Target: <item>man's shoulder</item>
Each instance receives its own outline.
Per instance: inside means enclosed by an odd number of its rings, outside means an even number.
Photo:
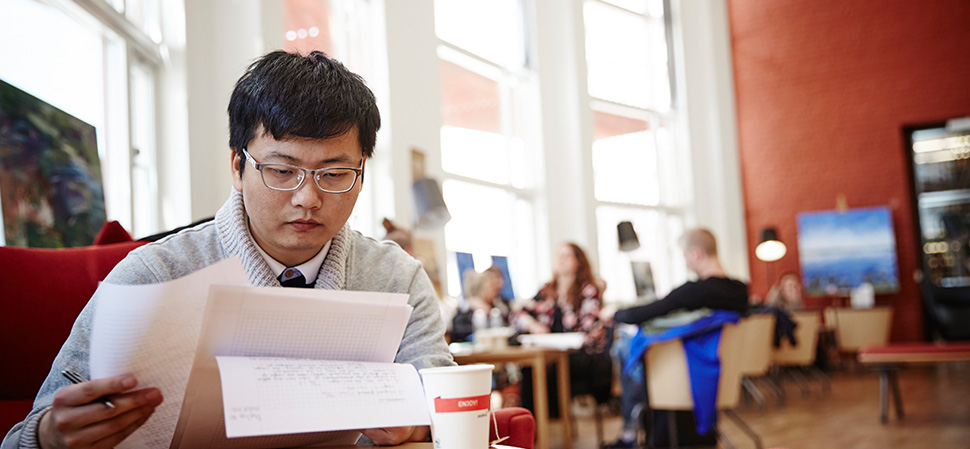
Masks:
[[[395,242],[388,240],[379,240],[370,236],[366,236],[358,231],[351,229],[349,235],[352,243],[351,248],[351,255],[360,260],[389,260],[399,263],[410,261],[415,260],[409,255]]]
[[[207,222],[181,231],[135,249],[112,271],[107,280],[119,283],[133,283],[162,282],[179,278],[225,258],[225,251],[213,222]]]
[[[352,289],[383,291],[406,291],[416,273],[422,265],[392,241],[381,241],[352,230],[349,235],[351,243],[348,264],[348,287]]]

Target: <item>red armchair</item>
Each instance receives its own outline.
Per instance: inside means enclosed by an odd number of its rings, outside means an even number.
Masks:
[[[105,225],[94,246],[59,249],[0,247],[0,308],[0,346],[5,369],[0,371],[0,434],[4,434],[16,423],[23,420],[31,409],[33,400],[41,384],[49,372],[53,360],[69,333],[75,319],[96,289],[98,284],[128,252],[146,242],[132,241],[126,232],[116,223]]]
[[[494,419],[493,423],[490,427],[490,441],[494,441],[502,437],[508,436],[509,438],[498,444],[527,449],[533,449],[535,442],[535,421],[531,412],[525,408],[517,407],[510,407],[493,411],[492,415]]]

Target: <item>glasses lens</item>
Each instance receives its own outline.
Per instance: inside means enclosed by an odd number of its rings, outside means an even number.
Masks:
[[[355,182],[357,174],[355,170],[342,168],[333,168],[324,170],[316,173],[315,182],[320,189],[330,192],[341,192],[346,191],[352,188]]]
[[[269,187],[274,189],[289,190],[297,188],[302,182],[306,172],[300,169],[286,165],[274,164],[262,164],[261,169],[262,177],[265,184]]]

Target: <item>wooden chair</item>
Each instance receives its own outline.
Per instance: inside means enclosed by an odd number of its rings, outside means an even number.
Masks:
[[[825,325],[834,331],[836,344],[840,352],[853,355],[852,360],[857,363],[855,355],[860,349],[869,346],[879,346],[887,344],[889,340],[892,316],[892,307],[856,308],[840,308],[830,307],[825,309]]]
[[[779,404],[784,404],[784,393],[768,375],[772,365],[773,341],[774,337],[776,317],[771,314],[754,314],[743,319],[744,343],[745,348],[741,370],[743,387],[764,410],[766,400],[764,395],[758,387],[756,381],[767,384],[775,396]]]
[[[693,410],[693,402],[686,359],[681,340],[677,339],[649,346],[645,355],[645,368],[649,405],[652,410]],[[742,367],[744,362],[745,324],[743,320],[739,325],[728,325],[723,328],[718,351],[721,363],[717,400],[717,409],[733,420],[755,443],[759,449],[763,447],[760,437],[733,411],[740,401],[742,385]],[[677,447],[676,436],[676,419],[671,415],[670,423],[671,447]],[[718,439],[725,439],[724,435],[718,431]]]
[[[801,387],[803,394],[809,394],[808,383],[804,373],[809,373],[815,377],[822,383],[824,392],[830,392],[830,383],[827,376],[814,366],[816,358],[821,320],[819,313],[815,311],[792,312],[792,320],[796,323],[795,336],[796,345],[792,346],[787,339],[782,339],[780,346],[773,351],[772,360],[779,374],[776,378],[780,380],[782,370],[791,373]]]

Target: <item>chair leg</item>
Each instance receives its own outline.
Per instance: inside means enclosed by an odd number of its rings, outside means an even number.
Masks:
[[[675,411],[667,411],[668,415],[668,429],[669,447],[672,449],[679,449],[679,444],[677,432],[676,417]]]
[[[762,439],[732,410],[724,410],[724,413],[736,423],[741,429],[745,433],[754,441],[758,449],[763,449]]]
[[[717,430],[717,436],[718,440],[722,442],[727,448],[728,449],[736,449],[731,440],[727,437],[728,436],[719,430]]]
[[[784,407],[786,400],[786,396],[784,390],[776,379],[772,377],[766,377],[765,379],[772,391],[775,396],[777,403],[779,407]]]
[[[743,377],[742,382],[745,391],[747,391],[758,404],[764,413],[766,407],[765,404],[765,400],[764,396],[754,383],[752,379],[748,377]]]
[[[636,435],[637,447],[642,448],[646,448],[652,446],[648,439],[650,435],[645,426],[644,414],[649,413],[645,403],[637,403],[634,407],[631,413],[633,418],[637,424],[637,430]]]

